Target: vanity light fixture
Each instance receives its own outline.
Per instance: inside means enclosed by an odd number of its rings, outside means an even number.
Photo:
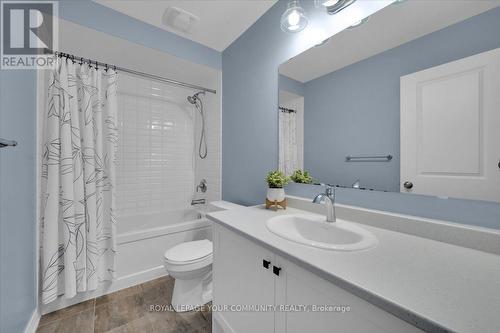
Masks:
[[[285,32],[290,32],[294,33],[302,31],[306,27],[308,23],[308,19],[304,9],[300,5],[299,0],[290,0],[287,6],[286,11],[282,14],[281,19],[281,29]]]
[[[326,8],[327,13],[331,15],[337,14],[339,12],[355,2],[357,0],[315,0],[315,3],[316,7],[322,7]]]

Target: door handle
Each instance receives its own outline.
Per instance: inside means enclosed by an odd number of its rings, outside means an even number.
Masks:
[[[279,275],[281,268],[276,266],[273,266],[273,273],[278,276],[279,276]]]
[[[413,183],[409,181],[405,181],[403,185],[405,189],[409,189],[413,188]]]
[[[272,262],[264,259],[263,262],[263,266],[264,268],[269,269],[271,263]]]

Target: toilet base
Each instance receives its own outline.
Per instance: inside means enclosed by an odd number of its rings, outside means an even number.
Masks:
[[[211,301],[212,299],[212,275],[209,271],[205,276],[189,279],[175,279],[171,304],[176,312],[184,312],[191,311]]]

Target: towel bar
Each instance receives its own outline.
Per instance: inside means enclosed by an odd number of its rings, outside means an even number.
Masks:
[[[7,139],[0,138],[0,148],[2,148],[12,146],[17,146],[17,142],[13,140],[5,140]]]
[[[390,155],[383,155],[363,156],[357,156],[347,155],[346,157],[346,161],[349,162],[360,162],[379,161],[391,161],[393,157],[393,156],[389,154]]]

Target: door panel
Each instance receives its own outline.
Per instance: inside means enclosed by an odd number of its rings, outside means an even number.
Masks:
[[[500,119],[500,48],[446,64],[408,75],[401,78],[401,191],[423,194],[495,201],[500,202],[500,133],[498,129]],[[411,182],[414,186],[409,190],[402,185],[406,182]]]

